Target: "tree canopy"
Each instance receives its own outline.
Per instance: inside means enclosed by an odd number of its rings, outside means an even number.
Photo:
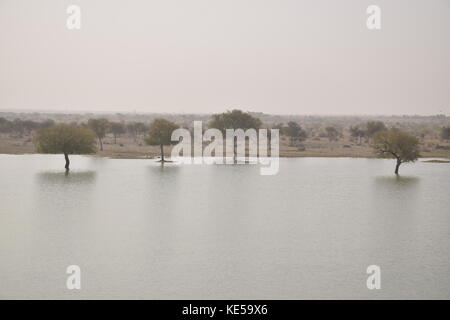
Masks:
[[[69,169],[69,165],[68,154],[88,154],[96,152],[95,137],[95,133],[89,129],[62,124],[60,125],[42,129],[38,131],[33,141],[38,153],[57,154],[64,153],[66,160],[66,169]]]
[[[145,139],[145,143],[149,145],[159,145],[161,150],[161,159],[164,163],[164,154],[163,145],[169,145],[178,143],[178,141],[172,141],[171,136],[173,131],[179,128],[177,124],[168,120],[161,118],[157,118],[152,121],[148,134]]]
[[[394,129],[384,130],[377,133],[373,136],[372,146],[377,154],[381,157],[388,158],[393,158],[397,160],[395,172],[397,175],[399,167],[402,163],[409,162],[414,162],[420,156],[419,151],[419,140],[415,137],[399,129],[393,128]]]
[[[260,119],[253,116],[249,113],[244,112],[240,110],[234,109],[234,110],[219,114],[213,115],[208,127],[218,129],[224,132],[227,129],[241,129],[246,130],[252,128],[257,130],[261,127],[262,123]]]

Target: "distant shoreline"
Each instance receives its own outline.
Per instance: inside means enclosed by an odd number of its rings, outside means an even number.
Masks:
[[[326,155],[286,155],[280,154],[279,158],[284,158],[288,159],[297,158],[341,158],[364,159],[388,159],[386,158],[381,158],[374,156],[370,156],[338,155],[332,155],[334,154]],[[83,156],[112,159],[119,160],[154,160],[156,161],[160,158],[156,155],[138,156],[114,155],[114,156],[103,154],[95,153],[97,154],[80,155]],[[417,162],[430,163],[450,163],[450,157],[440,156],[441,155],[436,156],[428,155],[426,157],[422,157],[418,158]],[[11,153],[5,153],[0,151],[0,155],[42,155],[41,153],[33,152]],[[429,159],[431,158],[440,158],[438,159]],[[170,154],[165,155],[170,157]]]
[[[360,144],[344,140],[335,142],[331,142],[324,138],[318,140],[310,139],[302,143],[302,147],[296,146],[289,146],[286,141],[281,141],[279,153],[279,158],[305,158],[309,157],[320,158],[378,158],[368,143]],[[112,138],[108,136],[103,143],[104,151],[98,150],[95,156],[116,159],[147,159],[160,156],[159,146],[148,146],[141,142],[136,142],[128,138],[120,138],[115,145]],[[35,147],[30,137],[24,138],[10,138],[3,136],[0,140],[0,154],[37,154]],[[450,147],[439,148],[424,147],[421,151],[421,158],[428,159],[433,158],[450,159]],[[164,147],[165,156],[170,157],[171,151],[171,146]]]

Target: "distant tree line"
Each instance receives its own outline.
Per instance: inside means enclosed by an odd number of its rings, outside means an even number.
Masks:
[[[103,146],[103,138],[108,134],[112,134],[114,138],[114,144],[117,144],[117,138],[122,135],[127,134],[134,138],[135,142],[139,138],[144,137],[150,128],[149,124],[134,121],[126,123],[110,121],[103,118],[92,118],[85,123],[83,122],[79,124],[75,122],[67,124],[73,127],[79,127],[88,128],[94,131],[100,144],[100,150]],[[41,121],[23,120],[19,119],[9,120],[0,116],[0,134],[10,134],[18,137],[29,136],[41,129],[49,128],[58,124],[52,119]]]
[[[86,122],[72,122],[68,125],[89,128],[95,132],[101,151],[103,148],[103,139],[110,133],[114,139],[114,144],[117,144],[118,138],[124,135],[133,138],[134,142],[142,141],[145,142],[145,138],[150,128],[150,123],[134,121],[113,121],[103,118],[91,118]],[[272,125],[266,126],[266,128],[279,129],[280,135],[288,138],[290,146],[295,146],[309,138],[326,138],[331,142],[337,141],[344,136],[342,127],[331,125],[326,126],[317,133],[317,129],[305,128],[296,121],[290,121],[286,123],[276,123]],[[239,110],[233,110],[220,114],[216,114],[212,116],[208,126],[220,129],[227,128],[239,128],[246,129],[251,127],[256,129],[264,127],[262,121],[249,113],[243,112]],[[29,136],[40,129],[48,128],[57,124],[53,119],[49,119],[41,121],[25,120],[18,119],[10,120],[0,117],[0,134],[10,134],[18,137]],[[381,121],[369,121],[366,123],[348,126],[349,136],[360,144],[364,141],[368,144],[374,135],[379,132],[387,129],[387,126]],[[450,140],[450,126],[440,128],[438,137],[444,140]],[[425,134],[431,134],[425,130],[421,131],[417,130],[417,135],[423,138]]]
[[[55,125],[55,121],[50,119],[40,122],[29,120],[13,119],[15,120],[8,120],[0,116],[0,133],[5,133],[17,135],[17,136],[30,135],[36,130],[41,129],[47,128]]]

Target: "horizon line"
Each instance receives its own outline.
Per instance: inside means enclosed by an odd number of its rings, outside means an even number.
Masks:
[[[0,108],[0,113],[23,113],[64,114],[106,114],[110,115],[115,114],[139,114],[150,115],[154,114],[175,115],[203,115],[205,116],[217,114],[231,110],[238,109],[246,112],[271,116],[279,116],[283,117],[296,116],[319,117],[393,117],[430,117],[445,116],[446,118],[450,117],[444,113],[428,114],[369,114],[365,113],[357,114],[327,114],[299,113],[295,114],[289,113],[283,114],[269,113],[258,111],[252,111],[236,108],[228,108],[221,112],[201,113],[203,112],[167,112],[145,111],[140,111],[136,110],[132,111],[97,110],[63,110],[41,109],[4,109]]]

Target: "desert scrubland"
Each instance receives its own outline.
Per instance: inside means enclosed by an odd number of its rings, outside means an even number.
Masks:
[[[289,115],[271,115],[260,113],[250,113],[261,120],[263,128],[281,128],[280,147],[280,156],[285,157],[376,157],[370,145],[370,138],[366,132],[368,122],[382,122],[387,128],[394,127],[401,129],[417,137],[420,141],[421,157],[429,157],[450,158],[450,140],[443,135],[443,128],[450,127],[450,118],[444,115],[428,116],[311,116]],[[63,123],[78,126],[86,125],[90,119],[107,119],[110,124],[119,124],[115,135],[110,126],[103,141],[103,150],[98,149],[97,156],[116,158],[151,158],[159,155],[159,146],[147,146],[144,141],[150,122],[156,118],[164,118],[176,123],[181,127],[192,129],[194,121],[202,121],[204,129],[208,128],[212,116],[208,114],[166,114],[108,113],[94,113],[0,112],[0,154],[20,154],[37,153],[32,138],[40,127]],[[298,136],[290,137],[286,129],[289,122],[295,122],[300,129]],[[164,149],[165,154],[170,155],[171,147],[169,146]],[[1,121],[9,123],[9,127],[1,126]]]

